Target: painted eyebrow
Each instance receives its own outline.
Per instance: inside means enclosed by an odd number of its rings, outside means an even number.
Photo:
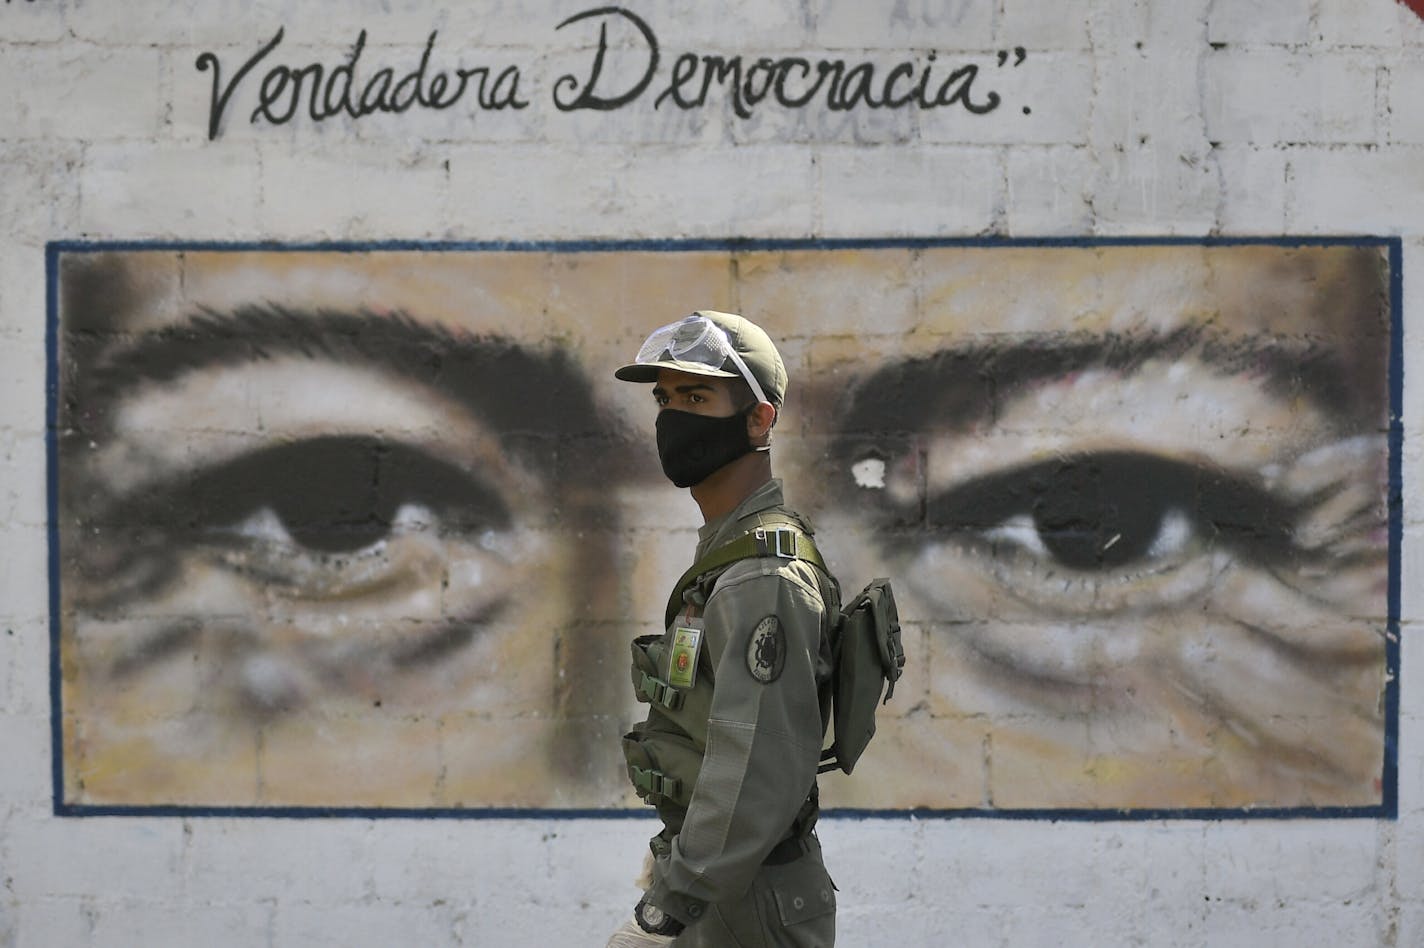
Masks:
[[[1383,425],[1383,379],[1364,380],[1357,386],[1346,383],[1349,376],[1343,359],[1319,339],[1291,339],[1262,335],[1231,335],[1193,326],[1166,333],[1110,333],[958,346],[884,366],[853,385],[844,398],[838,434],[843,438],[862,439],[867,436],[908,436],[931,427],[953,427],[995,416],[1006,400],[1027,384],[1094,369],[1106,369],[1125,374],[1138,370],[1150,360],[1193,358],[1223,375],[1248,373],[1259,378],[1264,391],[1281,399],[1304,397],[1341,422]]]
[[[77,397],[65,400],[78,428],[90,421],[90,434],[103,433],[107,409],[145,385],[164,385],[205,369],[237,366],[294,356],[312,361],[366,367],[444,393],[497,430],[515,452],[548,455],[547,440],[595,442],[612,428],[597,407],[589,381],[569,355],[559,348],[535,349],[496,334],[477,335],[425,324],[405,313],[328,310],[300,310],[269,304],[244,306],[228,312],[200,310],[183,323],[149,333],[96,359],[91,372],[72,372]]]

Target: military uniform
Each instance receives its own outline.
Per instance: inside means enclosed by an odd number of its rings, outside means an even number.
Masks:
[[[653,841],[653,883],[644,900],[687,925],[675,946],[832,946],[834,941],[835,894],[812,829],[816,816],[816,774],[828,716],[828,682],[833,670],[829,618],[839,611],[839,592],[833,580],[804,559],[769,556],[738,560],[687,590],[682,607],[663,635],[642,637],[633,643],[633,681],[640,700],[650,703],[649,715],[623,741],[630,774],[642,797],[657,807],[665,827]],[[748,496],[735,510],[700,529],[697,559],[737,538],[760,521],[805,523],[784,507],[780,480],[772,480]],[[689,656],[688,639],[696,634],[696,650]]]

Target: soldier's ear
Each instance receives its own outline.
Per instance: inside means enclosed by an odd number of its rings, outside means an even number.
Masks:
[[[747,412],[747,427],[749,439],[755,444],[767,436],[774,425],[779,412],[771,403],[760,402]]]

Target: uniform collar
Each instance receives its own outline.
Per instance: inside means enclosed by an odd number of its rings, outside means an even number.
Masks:
[[[707,551],[733,539],[741,533],[735,527],[740,520],[758,512],[783,505],[784,501],[781,478],[772,478],[745,498],[734,510],[702,526],[698,531],[699,541],[696,554],[700,558]]]

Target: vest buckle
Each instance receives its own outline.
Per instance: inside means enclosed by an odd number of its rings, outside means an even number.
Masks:
[[[798,559],[798,532],[789,528],[779,528],[769,531],[759,526],[753,532],[759,556],[775,556],[788,559]]]
[[[639,694],[651,702],[658,704],[672,711],[676,711],[681,707],[683,700],[683,693],[666,682],[643,672],[638,690]]]
[[[680,790],[681,782],[678,778],[668,776],[662,772],[654,769],[646,769],[635,766],[630,766],[630,773],[636,789],[649,795],[671,799],[675,799]]]

